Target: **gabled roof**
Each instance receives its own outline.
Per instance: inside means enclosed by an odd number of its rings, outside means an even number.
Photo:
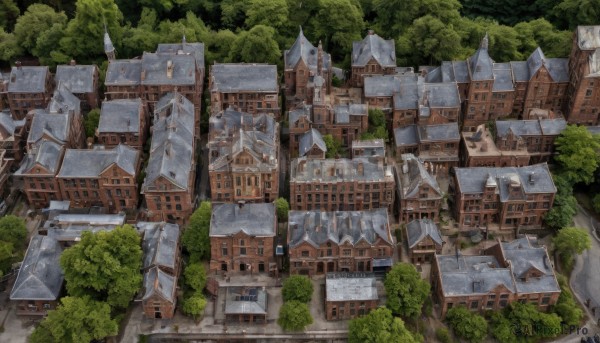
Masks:
[[[595,49],[600,48],[600,26],[577,26],[577,34],[578,44],[581,49],[586,50],[591,50]]]
[[[403,167],[401,169],[401,174],[399,178],[401,184],[397,185],[401,190],[400,195],[403,199],[419,197],[419,191],[421,186],[425,184],[432,188],[438,194],[438,198],[441,198],[442,192],[436,179],[431,176],[424,166],[422,161],[418,159],[412,154],[404,154],[401,156],[404,163]]]
[[[431,238],[437,245],[442,245],[444,242],[441,236],[440,230],[437,226],[432,220],[428,219],[419,219],[411,221],[409,224],[408,222],[406,229],[407,229],[408,245],[409,248],[413,248],[424,239],[427,237]]]
[[[275,236],[275,205],[272,203],[250,203],[242,205],[232,204],[213,204],[212,210],[209,236],[214,237],[230,236],[242,232],[250,236],[271,237]]]
[[[329,302],[361,301],[379,300],[377,289],[376,280],[373,274],[367,273],[327,273],[325,289],[326,296],[325,300]]]
[[[335,182],[356,181],[360,182],[371,181],[382,181],[393,178],[391,167],[382,165],[379,159],[362,157],[351,159],[342,158],[338,159],[309,159],[305,157],[292,159],[290,167],[290,178],[291,182],[304,182],[309,181],[330,182]],[[362,172],[358,170],[362,166]]]
[[[335,123],[342,124],[346,124],[350,122],[350,116],[368,116],[368,104],[345,104],[343,105],[335,105],[333,109],[334,114],[335,118]]]
[[[400,90],[401,84],[399,81],[400,76],[394,75],[375,75],[371,76],[365,76],[364,81],[364,97],[391,97]],[[416,76],[405,76],[404,78],[408,80],[415,79],[418,77]]]
[[[386,208],[380,208],[366,211],[336,211],[332,212],[318,211],[290,211],[288,215],[288,221],[289,233],[288,241],[290,247],[295,247],[307,243],[317,247],[330,241],[338,245],[347,242],[354,245],[364,240],[370,244],[374,244],[379,239],[390,244],[394,244],[390,232],[388,213]]]
[[[142,268],[147,269],[153,267],[163,267],[172,269],[176,269],[177,256],[179,253],[178,246],[180,232],[179,225],[162,222],[138,222],[136,225],[137,229],[143,234],[143,239],[142,246],[144,255]]]
[[[146,176],[142,189],[146,192],[153,186],[153,182],[160,177],[164,177],[178,187],[184,190],[188,189],[189,176],[194,163],[194,153],[193,148],[194,108],[192,103],[179,93],[169,93],[159,100],[155,107],[155,116],[149,160],[146,170]]]
[[[183,55],[190,55],[194,57],[196,62],[196,68],[200,69],[204,69],[204,52],[205,48],[204,44],[200,42],[190,43],[183,41],[180,43],[176,43],[158,44],[157,48],[156,53],[160,54]]]
[[[69,112],[60,114],[52,114],[48,113],[43,110],[34,110],[34,114],[29,134],[27,139],[27,143],[30,144],[39,142],[45,134],[53,138],[58,143],[62,145],[66,144],[68,139],[68,135],[73,119],[73,114]]]
[[[396,67],[396,57],[394,40],[385,40],[376,34],[371,32],[361,41],[353,41],[352,58],[352,66],[365,66],[371,59],[375,59],[382,67]]]
[[[543,52],[539,46],[529,57],[526,63],[528,68],[529,74],[529,79],[530,81],[543,65],[547,69],[554,82],[569,82],[568,69],[568,58],[546,58]]]
[[[0,135],[6,137],[7,140],[10,137],[14,136],[16,129],[24,126],[26,122],[26,119],[18,120],[14,120],[10,112],[6,110],[6,111],[2,110],[4,111],[0,111],[0,130],[1,134]]]
[[[62,250],[57,241],[47,236],[36,235],[31,240],[17,277],[12,289],[10,296],[10,300],[37,300],[54,301],[58,299],[63,282],[64,276],[59,263]]]
[[[49,73],[49,70],[47,66],[23,66],[19,67],[12,67],[8,85],[8,93],[43,93],[47,91],[46,86],[46,79]]]
[[[493,92],[499,92],[514,91],[512,71],[511,70],[511,65],[508,63],[493,63],[493,73],[494,77],[493,88]]]
[[[285,69],[293,69],[301,59],[306,64],[309,69],[316,71],[318,58],[318,52],[316,47],[305,37],[301,28],[296,40],[290,49],[284,52],[284,59]],[[323,69],[326,70],[331,66],[331,55],[323,52]]]
[[[246,287],[227,287],[225,303],[225,314],[258,314],[267,315],[267,293],[264,289],[257,287],[248,288]]]
[[[140,155],[139,151],[126,145],[120,144],[114,148],[109,150],[101,149],[67,149],[63,161],[60,171],[57,176],[59,178],[74,178],[99,177],[102,172],[112,165],[115,164],[130,175],[135,175]]]
[[[36,147],[26,155],[20,167],[15,173],[16,176],[22,175],[30,173],[32,169],[35,165],[39,165],[50,172],[54,174],[58,171],[60,164],[61,150],[62,152],[63,147],[55,142],[44,140],[36,145]]]
[[[215,63],[211,68],[212,91],[228,93],[245,92],[278,92],[277,69],[276,65],[260,64],[221,64]]]
[[[108,66],[105,78],[105,84],[108,86],[118,86],[120,85],[125,86],[140,85],[141,81],[142,61],[139,59],[133,59],[125,60],[121,59],[111,61]]]
[[[138,97],[137,99],[121,99],[102,102],[101,110],[98,127],[98,133],[118,133],[125,132],[138,133],[140,129],[141,116],[143,112],[143,101]]]
[[[81,103],[80,99],[75,96],[68,88],[63,82],[59,82],[49,103],[47,107],[47,112],[53,114],[58,114],[71,112],[75,115],[81,115],[80,107]]]
[[[187,86],[194,85],[196,80],[196,61],[193,55],[178,55],[151,53],[145,52],[142,58],[142,85],[180,85]]]
[[[316,145],[321,151],[326,152],[327,148],[325,143],[320,132],[315,129],[311,129],[301,136],[299,144],[299,156],[304,156],[312,147]]]
[[[310,122],[311,120],[312,105],[301,104],[301,105],[294,109],[289,111],[289,123],[292,124],[296,123],[302,116],[305,116]]]
[[[72,93],[88,93],[95,92],[94,85],[94,76],[97,69],[96,65],[59,65],[56,70],[55,81],[57,83],[62,82]]]
[[[174,303],[176,300],[175,292],[177,287],[177,281],[175,277],[166,273],[157,267],[153,267],[144,273],[144,279],[143,283],[144,287],[144,294],[141,300],[147,300],[156,295],[170,302]]]
[[[470,77],[472,81],[489,80],[493,80],[493,65],[494,61],[490,57],[488,53],[488,37],[487,32],[484,38],[483,38],[479,48],[468,60]]]

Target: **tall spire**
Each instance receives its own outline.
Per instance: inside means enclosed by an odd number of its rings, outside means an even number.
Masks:
[[[104,26],[105,30],[104,37],[104,48],[105,54],[106,54],[109,61],[116,59],[115,54],[115,49],[111,39],[107,30],[107,27],[105,22]]]
[[[319,40],[319,42],[317,52],[317,75],[322,76],[322,71],[324,63],[323,59],[324,59],[323,53],[323,49],[321,40]]]
[[[488,33],[486,32],[485,36],[484,37],[481,42],[480,47],[480,48],[485,49],[487,50],[489,45]]]

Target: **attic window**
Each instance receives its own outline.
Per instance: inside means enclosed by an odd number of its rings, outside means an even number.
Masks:
[[[172,178],[175,178],[176,177],[176,173],[172,171],[170,171],[169,174]]]

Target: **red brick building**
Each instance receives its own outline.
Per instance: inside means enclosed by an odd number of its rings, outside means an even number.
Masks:
[[[141,99],[122,99],[107,101],[103,102],[96,134],[99,142],[109,148],[115,147],[119,144],[126,144],[141,151],[146,141],[149,123],[146,107]]]
[[[83,110],[87,112],[91,109],[99,107],[99,97],[98,88],[99,76],[98,67],[95,65],[77,65],[73,59],[69,65],[61,65],[57,66],[55,78],[56,84],[63,83],[74,95],[80,99],[82,111]]]
[[[29,111],[38,108],[45,108],[49,101],[53,91],[52,76],[47,66],[23,66],[17,60],[16,66],[12,67],[7,88],[7,95],[9,106],[14,117],[19,120],[23,119]]]
[[[364,83],[364,77],[370,75],[388,75],[396,73],[396,57],[394,40],[385,40],[370,30],[365,38],[361,41],[354,41],[351,58],[351,85],[354,87],[362,87]]]
[[[327,273],[325,284],[325,318],[328,320],[347,320],[366,315],[367,314],[378,307],[379,299],[374,275],[370,273]]]
[[[24,152],[27,133],[26,132],[26,120],[15,120],[7,109],[6,111],[0,111],[0,149],[6,151],[4,158],[16,163],[18,163],[22,160]]]
[[[436,254],[440,254],[445,243],[442,238],[441,234],[437,225],[431,219],[416,219],[406,224],[406,235],[408,251],[408,256],[413,264],[429,263],[433,260]]]
[[[392,259],[394,244],[391,234],[388,213],[385,207],[366,211],[336,211],[332,212],[310,211],[290,211],[288,217],[288,246],[291,274],[315,275],[332,272],[369,272],[376,271],[385,272],[392,264]]]

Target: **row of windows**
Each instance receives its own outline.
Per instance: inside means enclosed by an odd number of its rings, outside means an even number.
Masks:
[[[314,191],[318,192],[322,190],[323,191],[329,191],[330,188],[328,184],[314,184]],[[364,184],[364,191],[368,191],[372,189],[374,190],[378,190],[381,188],[379,183],[375,183],[373,184]],[[308,184],[304,187],[307,192],[313,191],[313,185]],[[331,186],[331,192],[337,192],[338,188],[335,184]],[[363,190],[363,184],[358,182],[356,189],[359,190]],[[352,183],[348,188],[349,192],[354,192],[355,188]],[[346,186],[341,184],[340,188],[340,192],[346,192]],[[296,188],[297,192],[302,192],[302,186],[297,184]]]
[[[361,257],[369,256],[368,249],[354,249],[356,252],[354,254],[352,253],[353,249],[344,249],[340,249],[340,253],[339,256],[348,257],[356,256]],[[320,249],[318,252],[320,257],[332,257],[334,253],[334,248],[328,248],[326,249]],[[388,256],[388,250],[384,248],[378,248],[374,255],[375,256]],[[309,250],[303,250],[299,253],[301,257],[312,257]]]

